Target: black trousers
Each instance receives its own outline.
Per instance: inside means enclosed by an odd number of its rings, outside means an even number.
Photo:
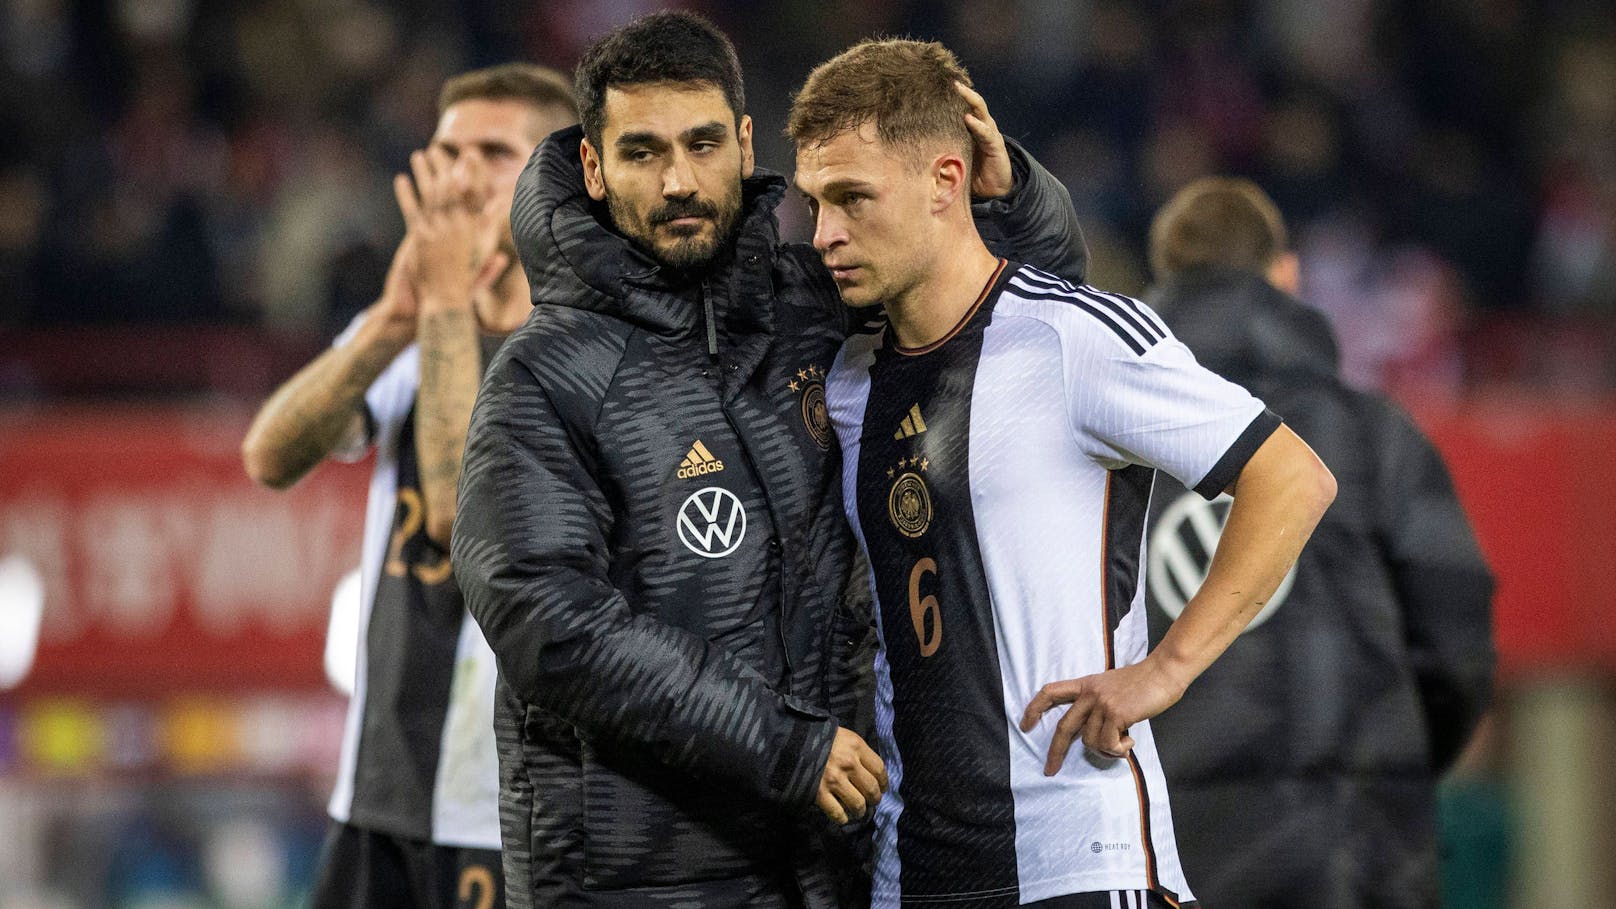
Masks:
[[[449,847],[359,828],[333,821],[328,831],[310,901],[311,909],[504,909],[505,902],[500,851]]]

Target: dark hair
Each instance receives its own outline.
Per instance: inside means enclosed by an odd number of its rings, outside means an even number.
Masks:
[[[564,112],[573,118],[578,117],[578,107],[566,76],[559,71],[538,65],[523,63],[507,63],[454,75],[443,84],[438,97],[437,108],[440,116],[451,106],[465,100],[512,100],[524,102],[540,112],[552,109]]]
[[[745,110],[744,86],[737,54],[729,39],[706,19],[689,12],[675,11],[647,15],[618,28],[587,48],[575,70],[575,90],[585,133],[591,143],[599,148],[605,124],[605,98],[608,88],[657,83],[706,83],[722,91],[738,125]]]
[[[873,123],[880,140],[898,151],[919,141],[934,140],[959,148],[970,166],[972,141],[964,120],[969,106],[953,87],[956,82],[972,85],[970,77],[953,53],[939,43],[900,39],[880,39],[861,42],[815,68],[793,100],[786,132],[799,146],[821,143],[867,122]]]
[[[1288,249],[1287,229],[1275,203],[1254,183],[1247,179],[1210,177],[1197,180],[1179,191],[1156,215],[1150,229],[1149,251],[1151,266],[1159,280],[1191,267],[1222,266],[1257,272],[1265,270]]]

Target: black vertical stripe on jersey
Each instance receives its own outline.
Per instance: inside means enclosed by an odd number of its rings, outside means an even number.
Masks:
[[[1109,472],[1106,505],[1104,555],[1104,596],[1108,655],[1112,650],[1112,638],[1123,617],[1130,609],[1139,584],[1140,574],[1139,559],[1154,473],[1152,468],[1135,464]]]
[[[971,397],[990,309],[986,304],[949,342],[920,356],[880,350],[873,365],[859,453],[857,507],[876,581],[877,597],[893,690],[893,734],[904,768],[897,840],[901,890],[905,899],[964,894],[1012,897],[1018,892],[1014,808],[1010,777],[1008,735],[992,607],[977,537],[969,484]],[[917,539],[902,535],[889,514],[889,496],[896,478],[908,470],[924,478],[932,503],[930,524]],[[938,571],[923,578],[918,597],[936,596],[942,618],[940,643],[933,655],[924,658],[911,615],[909,588],[911,573],[921,558],[934,559]],[[894,438],[902,421],[917,404],[927,429],[903,439]]]
[[[1125,615],[1130,611],[1139,587],[1141,553],[1144,529],[1155,470],[1137,464],[1110,471],[1108,477],[1104,524],[1104,593],[1107,669],[1115,668],[1115,633]],[[1137,789],[1142,844],[1145,852],[1147,879],[1152,889],[1171,894],[1163,889],[1157,872],[1158,862],[1153,842],[1150,806],[1147,782],[1136,756],[1131,751],[1126,758]]]
[[[365,640],[366,679],[350,821],[357,826],[429,841],[432,836],[433,794],[463,615],[463,597],[452,576],[431,585],[414,573],[414,566],[446,564],[447,552],[427,536],[419,509],[399,499],[382,563]],[[420,491],[414,431],[416,409],[413,405],[401,428],[397,449],[397,489]],[[393,555],[406,567],[401,576],[388,571],[387,563]],[[395,551],[394,538],[403,535]]]

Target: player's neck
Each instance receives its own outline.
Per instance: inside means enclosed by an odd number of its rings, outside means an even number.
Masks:
[[[998,267],[998,261],[972,229],[967,240],[939,250],[928,274],[901,297],[887,303],[886,311],[898,344],[906,349],[922,348],[942,340],[965,318]]]
[[[520,265],[512,265],[506,274],[488,290],[481,293],[474,302],[479,327],[486,333],[503,335],[515,331],[526,319],[531,309],[529,285]]]

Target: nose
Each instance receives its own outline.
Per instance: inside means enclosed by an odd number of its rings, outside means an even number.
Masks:
[[[834,216],[834,206],[825,205],[820,207],[815,220],[815,226],[812,242],[813,247],[823,255],[834,248],[846,242],[846,232],[840,219]]]
[[[487,170],[482,161],[476,158],[473,152],[463,150],[453,161],[450,172],[452,178],[463,185],[468,196],[485,196],[489,191]]]
[[[671,155],[663,176],[663,184],[662,193],[665,198],[683,198],[693,195],[697,190],[694,168],[688,156],[681,150]]]

